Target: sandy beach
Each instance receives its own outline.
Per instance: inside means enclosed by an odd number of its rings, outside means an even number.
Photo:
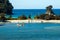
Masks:
[[[15,23],[60,23],[60,20],[7,20],[8,22]]]

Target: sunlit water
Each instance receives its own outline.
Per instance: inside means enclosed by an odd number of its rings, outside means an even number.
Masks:
[[[60,24],[52,23],[27,23],[23,25],[25,26],[17,26],[17,24],[15,23],[6,23],[2,26],[0,26],[0,40],[60,40]]]

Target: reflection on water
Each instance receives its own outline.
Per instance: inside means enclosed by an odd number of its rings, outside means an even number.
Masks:
[[[7,23],[4,26],[0,26],[0,40],[60,40],[60,31],[59,31],[60,29],[59,30],[53,30],[53,29],[51,29],[51,28],[54,28],[55,29],[55,28],[59,28],[60,27],[60,24],[53,24],[53,23],[33,23],[31,24],[30,22],[29,24],[24,24],[24,27],[21,26],[19,28],[16,23]],[[50,29],[45,29],[47,27],[50,28]],[[50,28],[50,27],[52,27]],[[55,27],[55,28],[54,27]]]

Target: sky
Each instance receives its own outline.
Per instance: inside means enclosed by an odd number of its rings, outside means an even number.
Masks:
[[[53,5],[53,9],[60,9],[60,0],[9,0],[10,2],[10,4],[11,2],[15,10],[16,9],[45,9],[47,7],[45,6]]]

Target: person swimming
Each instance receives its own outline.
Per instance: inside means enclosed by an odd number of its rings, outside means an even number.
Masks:
[[[24,22],[23,21],[22,26],[24,26]]]
[[[21,26],[21,24],[17,24],[17,26]]]
[[[22,24],[18,23],[17,26],[24,26],[24,23],[20,23]]]

